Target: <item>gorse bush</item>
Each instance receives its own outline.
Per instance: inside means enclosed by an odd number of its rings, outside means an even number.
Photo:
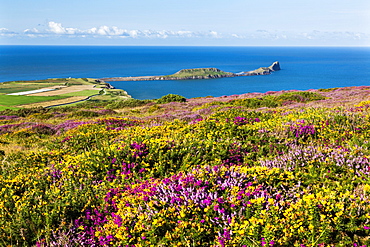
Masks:
[[[243,106],[248,108],[252,108],[271,107],[277,107],[281,105],[276,99],[277,98],[269,96],[265,96],[261,98],[252,98],[240,99],[232,101],[231,103],[236,105]]]
[[[325,99],[325,97],[317,93],[313,92],[288,92],[290,93],[285,93],[275,97],[275,99],[278,101],[283,103],[287,101],[300,102],[307,102],[312,101],[321,100]]]
[[[131,99],[126,99],[128,100],[115,101],[108,104],[106,106],[107,109],[113,109],[128,108],[132,108],[145,105],[153,101],[149,100],[145,100]]]
[[[70,117],[78,118],[80,117],[87,118],[96,117],[100,115],[98,112],[86,110],[80,110],[78,111],[72,112],[70,115]]]
[[[170,94],[166,95],[157,100],[157,103],[162,104],[173,102],[186,102],[186,98],[182,96],[174,94]]]
[[[237,105],[244,106],[250,108],[272,107],[276,107],[288,104],[292,102],[301,102],[303,103],[313,101],[326,99],[323,96],[317,93],[311,92],[288,92],[290,93],[286,93],[276,96],[272,95],[268,95],[258,98],[250,98],[233,100],[231,103]]]
[[[47,113],[51,110],[46,108],[40,107],[36,107],[34,108],[24,108],[15,110],[9,109],[8,109],[1,111],[1,115],[15,115],[19,117],[26,117],[35,114],[42,114]]]
[[[339,88],[328,88],[326,89],[318,89],[318,91],[323,92],[330,92],[335,90]]]

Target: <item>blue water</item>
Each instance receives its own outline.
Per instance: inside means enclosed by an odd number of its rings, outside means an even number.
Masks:
[[[370,85],[370,47],[357,48],[341,47],[330,48],[326,47],[135,47],[113,46],[0,46],[0,82],[54,78],[81,77],[97,78],[123,76],[165,75],[174,73],[181,69],[186,68],[215,67],[225,71],[232,72],[248,71],[264,66],[268,66],[275,61],[279,61],[282,69],[270,75],[264,76],[225,78],[206,80],[162,81],[110,82],[117,88],[124,89],[133,97],[139,99],[148,99],[157,98],[170,93],[179,94],[189,98],[194,97],[231,95],[252,92],[262,92],[295,89],[302,90],[324,88],[352,86]]]

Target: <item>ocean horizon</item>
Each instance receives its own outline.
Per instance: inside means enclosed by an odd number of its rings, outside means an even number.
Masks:
[[[148,99],[159,98],[169,93],[178,94],[188,98],[197,97],[230,95],[257,92],[289,90],[303,90],[325,88],[356,86],[370,86],[370,47],[238,47],[196,46],[54,46],[2,46],[0,48],[0,82],[10,81],[35,80],[54,78],[95,78],[162,75],[172,74],[182,69],[213,67],[224,71],[236,73],[269,66],[276,61],[280,62],[281,70],[274,72],[270,75],[198,80],[160,81],[141,81],[109,82],[115,87],[127,91],[133,98],[142,99]]]

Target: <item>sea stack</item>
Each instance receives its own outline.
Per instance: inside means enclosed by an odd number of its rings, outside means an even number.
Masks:
[[[271,72],[277,71],[281,69],[278,60],[271,65],[272,66],[266,67],[261,67],[257,69],[252,71],[244,72],[240,73],[239,76],[246,76],[263,75],[267,75],[271,74]]]
[[[273,71],[276,71],[281,70],[280,65],[278,61],[274,62],[269,68],[270,69]]]

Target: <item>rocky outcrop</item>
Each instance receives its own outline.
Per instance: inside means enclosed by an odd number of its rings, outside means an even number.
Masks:
[[[115,87],[108,83],[105,83],[105,88],[108,89],[115,89]]]
[[[95,82],[100,84],[101,85],[105,85],[101,88],[111,89],[115,89],[115,87],[110,84],[106,82],[102,79],[96,79]]]
[[[261,67],[257,69],[252,71],[244,72],[240,73],[241,76],[245,76],[262,75],[266,75],[270,74],[275,71],[281,70],[280,65],[278,61],[275,61],[271,66],[267,67]]]
[[[278,61],[274,62],[269,68],[270,70],[275,71],[281,70],[280,65]]]

